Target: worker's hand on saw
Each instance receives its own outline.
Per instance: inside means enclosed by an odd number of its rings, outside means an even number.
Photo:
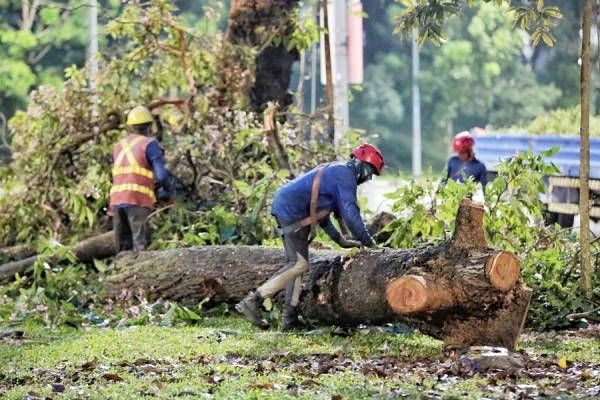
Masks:
[[[346,239],[345,237],[341,236],[338,243],[342,248],[357,248],[362,246],[361,242],[359,241]]]

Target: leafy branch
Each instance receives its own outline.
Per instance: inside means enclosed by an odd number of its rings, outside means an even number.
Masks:
[[[411,33],[414,29],[418,30],[418,42],[420,46],[427,40],[438,47],[448,39],[443,30],[443,25],[446,19],[460,14],[462,10],[460,0],[397,0],[406,8],[397,19],[397,25],[394,30],[394,34],[406,35]],[[512,13],[514,26],[523,29],[531,34],[531,42],[535,45],[542,41],[549,46],[554,46],[556,40],[551,31],[562,17],[559,7],[544,7],[544,0],[530,0],[529,4],[512,6],[514,0],[482,0],[486,3],[493,3],[497,6],[506,8],[507,12]],[[476,0],[467,0],[467,6],[473,8],[476,4]]]

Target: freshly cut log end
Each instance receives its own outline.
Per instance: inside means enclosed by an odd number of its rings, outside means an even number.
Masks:
[[[424,276],[412,275],[408,275],[401,278],[396,279],[389,284],[386,289],[386,298],[389,305],[396,313],[405,314],[433,311],[440,309],[445,309],[451,307],[455,304],[456,300],[450,288],[445,286],[440,282],[436,282],[429,280]]]
[[[388,303],[393,310],[398,313],[411,313],[420,311],[424,309],[427,303],[427,292],[425,280],[419,276],[407,276],[393,281],[386,287],[386,296]]]
[[[520,275],[520,261],[514,254],[502,251],[492,256],[488,261],[485,268],[486,274],[488,277],[492,286],[502,291],[506,292],[514,287]]]

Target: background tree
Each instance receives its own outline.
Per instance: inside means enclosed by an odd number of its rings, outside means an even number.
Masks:
[[[581,124],[580,135],[581,139],[580,162],[580,197],[579,201],[580,223],[580,238],[581,244],[580,257],[582,276],[581,282],[587,298],[592,298],[592,276],[593,272],[591,263],[590,244],[589,221],[589,180],[590,158],[589,136],[590,114],[590,79],[591,75],[590,70],[590,40],[591,28],[594,4],[593,0],[585,0],[583,5],[582,18],[581,74]]]
[[[421,99],[424,146],[424,163],[432,166],[440,171],[449,152],[449,142],[453,133],[479,125],[503,126],[531,120],[540,113],[556,108],[561,98],[556,75],[543,79],[530,62],[532,48],[527,42],[527,33],[512,28],[512,19],[505,10],[483,2],[462,10],[463,18],[449,18],[444,27],[447,37],[446,42],[439,48],[427,42],[421,45]],[[364,4],[369,17],[366,23],[366,79],[362,89],[351,104],[353,125],[379,135],[380,144],[392,153],[389,158],[392,165],[408,169],[411,136],[410,47],[408,42],[388,34],[398,23],[397,18],[409,9],[391,0],[377,0]],[[555,68],[547,60],[542,70]],[[552,57],[552,63],[563,62],[561,57]]]

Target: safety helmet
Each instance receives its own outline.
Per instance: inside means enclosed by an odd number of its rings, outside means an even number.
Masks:
[[[357,159],[363,162],[368,163],[373,166],[376,175],[380,175],[383,169],[384,165],[384,160],[382,155],[380,151],[374,146],[366,143],[362,144],[353,150],[352,155]]]
[[[457,153],[462,153],[473,149],[475,142],[473,137],[468,131],[464,131],[459,133],[454,137],[453,142],[453,150]]]
[[[145,106],[138,105],[131,110],[128,114],[127,120],[126,124],[130,126],[141,125],[151,123],[153,122],[153,117],[149,110]]]

